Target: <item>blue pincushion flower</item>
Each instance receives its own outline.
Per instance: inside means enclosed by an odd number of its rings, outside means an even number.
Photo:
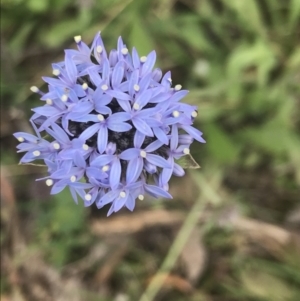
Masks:
[[[183,176],[185,172],[177,160],[189,154],[189,148],[194,139],[203,143],[202,133],[191,125],[197,115],[196,107],[180,102],[187,94],[188,90],[181,90],[181,85],[172,86],[171,73],[167,72],[163,77],[160,69],[153,69],[156,58],[155,50],[145,56],[140,57],[134,47],[131,55],[120,37],[116,49],[107,54],[99,32],[89,48],[78,36],[74,37],[78,50],[65,50],[65,60],[52,65],[55,78],[43,77],[48,86],[48,92],[43,93],[36,87],[31,87],[32,91],[40,94],[44,105],[33,109],[34,113],[30,120],[36,135],[20,132],[14,134],[20,143],[16,148],[25,153],[20,162],[25,164],[40,159],[48,168],[49,177],[43,178],[48,186],[52,186],[51,194],[57,194],[67,186],[77,204],[79,195],[87,207],[95,203],[99,209],[107,204],[111,204],[108,215],[125,207],[133,211],[136,199],[143,200],[146,193],[154,197],[173,198],[168,192],[168,183],[172,175]]]

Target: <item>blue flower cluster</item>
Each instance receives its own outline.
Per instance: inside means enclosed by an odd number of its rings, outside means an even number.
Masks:
[[[60,193],[67,185],[76,203],[79,195],[84,201],[85,205],[89,206],[95,202],[98,208],[111,203],[108,215],[119,210],[125,206],[132,211],[135,206],[135,199],[143,200],[146,193],[154,197],[172,198],[168,191],[168,183],[172,175],[183,176],[185,171],[175,161],[190,152],[189,148],[194,139],[204,143],[201,132],[192,126],[194,119],[197,115],[197,107],[179,102],[189,92],[178,85],[172,88],[171,72],[167,72],[163,77],[160,69],[153,69],[156,58],[155,50],[145,56],[140,57],[134,47],[131,55],[120,37],[116,49],[107,54],[99,32],[89,48],[78,36],[74,37],[78,50],[65,50],[65,61],[51,65],[56,78],[42,77],[48,85],[48,92],[44,93],[36,87],[31,87],[32,91],[40,94],[44,105],[33,109],[34,113],[30,121],[37,135],[20,132],[13,134],[20,143],[17,147],[20,152],[26,152],[20,162],[26,163],[41,159],[48,168],[49,176],[45,178],[47,186],[52,186],[51,194]]]

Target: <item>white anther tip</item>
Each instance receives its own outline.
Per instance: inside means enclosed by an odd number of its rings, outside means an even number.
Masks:
[[[197,111],[193,111],[191,114],[191,115],[193,118],[197,117],[198,114]]]
[[[59,143],[55,143],[57,142],[53,143],[53,148],[57,150],[61,148],[60,147]]]
[[[190,149],[188,148],[184,148],[183,151],[183,153],[187,155],[190,154]]]
[[[139,110],[140,107],[139,104],[135,103],[133,106],[133,107],[135,110]]]
[[[45,183],[46,183],[46,185],[50,187],[51,186],[53,185],[53,180],[51,179],[47,179]]]
[[[147,154],[146,151],[142,150],[140,151],[140,155],[142,158],[146,158]]]
[[[70,181],[73,182],[77,181],[76,180],[76,175],[75,177],[74,175],[70,177]]]
[[[61,96],[61,100],[64,102],[66,102],[68,100],[68,96],[65,94]]]
[[[83,144],[82,148],[84,148],[82,149],[87,151],[89,148],[90,147],[86,144]]]
[[[53,101],[50,99],[46,99],[46,104],[51,105],[53,104]]]
[[[108,86],[105,84],[101,86],[101,89],[104,91],[108,90]]]
[[[84,198],[85,198],[86,201],[90,201],[92,199],[92,195],[90,194],[86,194]]]
[[[144,63],[147,61],[147,57],[146,56],[142,56],[140,59],[141,62]]]
[[[182,86],[181,85],[177,85],[173,88],[177,91],[178,91],[182,89]]]
[[[35,151],[33,151],[33,155],[36,157],[40,156],[41,154],[41,152],[37,150]]]
[[[52,73],[54,74],[52,75],[59,76],[61,72],[60,71],[59,69],[53,69]]]
[[[31,88],[30,86],[30,90],[35,93],[38,93],[39,91],[39,90],[36,86],[32,86]]]
[[[127,48],[123,48],[121,51],[123,55],[126,55],[128,53],[128,49]]]
[[[140,194],[138,197],[139,200],[143,201],[144,199],[144,195]]]
[[[26,140],[22,137],[17,137],[17,140],[20,142],[24,142]]]
[[[136,92],[138,92],[140,90],[140,86],[136,84],[135,83],[134,87],[133,87]]]
[[[174,116],[172,117],[176,117],[174,118],[179,117],[180,113],[177,111],[173,111],[172,115]]]
[[[79,34],[78,36],[74,36],[74,39],[77,44],[81,42],[81,37]]]
[[[103,50],[102,45],[101,47],[100,45],[96,47],[96,50],[98,53],[102,53]]]
[[[121,193],[120,191],[120,196],[121,198],[125,198],[126,196],[126,194],[123,190]]]
[[[83,90],[87,90],[88,88],[88,87],[87,83],[83,83],[82,86]]]
[[[104,120],[104,116],[102,114],[98,114],[97,117],[99,121],[103,121]]]
[[[109,165],[106,165],[102,167],[102,171],[105,172],[109,170],[110,169]]]

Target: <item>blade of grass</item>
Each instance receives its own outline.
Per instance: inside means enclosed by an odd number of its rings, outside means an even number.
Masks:
[[[194,172],[194,176],[203,192],[203,193],[199,195],[195,203],[191,209],[182,226],[178,234],[165,259],[160,268],[152,279],[150,283],[141,297],[138,301],[150,301],[154,300],[157,294],[163,285],[169,273],[174,266],[177,260],[180,255],[183,248],[187,242],[200,217],[201,213],[209,202],[215,204],[219,202],[219,198],[218,195],[212,193],[211,190],[202,189],[209,186],[207,182],[203,176],[196,175]],[[217,200],[213,199],[217,197]]]

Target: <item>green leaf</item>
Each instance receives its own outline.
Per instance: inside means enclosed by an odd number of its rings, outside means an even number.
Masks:
[[[234,143],[229,135],[218,126],[214,124],[209,124],[211,125],[206,125],[204,131],[207,137],[209,137],[206,147],[208,148],[208,152],[217,160],[221,163],[229,163],[227,164],[233,163],[236,159],[240,150],[240,146]]]
[[[177,160],[176,159],[176,163],[182,167],[182,168],[187,169],[197,169],[201,167],[189,153],[188,155],[186,155]]]
[[[222,0],[225,4],[233,9],[237,15],[237,18],[241,20],[246,28],[248,27],[254,30],[258,33],[263,36],[265,32],[265,28],[262,21],[259,8],[255,0]]]
[[[131,33],[129,38],[130,44],[130,45],[135,46],[140,56],[148,55],[147,54],[154,49],[155,49],[154,44],[148,31],[145,27],[142,21],[138,16],[134,16],[134,20],[132,23],[132,28]]]
[[[289,23],[291,24],[289,24],[291,28],[295,26],[298,22],[299,24],[300,14],[300,1],[298,0],[291,0],[290,8],[290,12]]]

